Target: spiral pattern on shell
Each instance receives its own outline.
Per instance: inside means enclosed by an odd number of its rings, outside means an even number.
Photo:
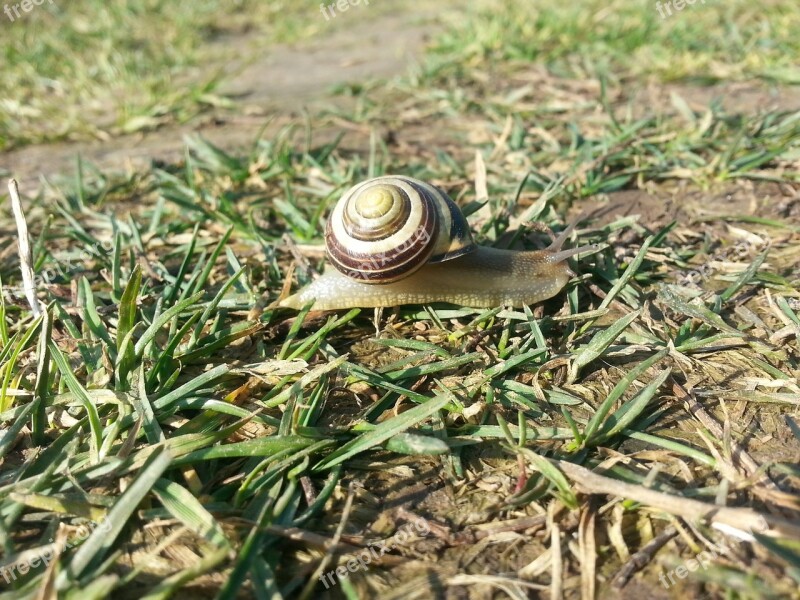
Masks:
[[[365,181],[348,190],[337,203],[328,221],[325,235],[327,254],[332,265],[346,276],[369,283],[386,283],[398,280],[414,272],[427,262],[439,262],[460,256],[476,248],[466,221],[456,204],[438,188],[419,180],[402,176],[384,176]]]

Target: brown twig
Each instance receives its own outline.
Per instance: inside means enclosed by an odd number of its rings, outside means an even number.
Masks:
[[[300,600],[304,600],[310,597],[316,585],[317,581],[324,573],[326,568],[333,561],[333,554],[329,548],[312,576],[307,582],[299,596]],[[353,488],[351,487],[348,494],[340,520],[331,542],[331,546],[335,548],[339,544],[352,508],[355,495]]]
[[[583,505],[581,512],[578,532],[581,572],[581,597],[585,600],[594,600],[596,591],[596,568],[597,558],[595,532],[595,524],[596,510],[591,499]]]
[[[727,526],[724,530],[755,531],[765,536],[796,538],[800,537],[800,525],[772,515],[762,514],[747,508],[735,508],[715,505],[688,498],[665,493],[606,477],[579,465],[555,459],[553,462],[569,477],[581,492],[591,494],[604,494],[629,499],[690,521],[705,521],[715,525]]]
[[[619,569],[612,579],[612,585],[617,589],[624,587],[632,575],[643,568],[651,561],[653,557],[666,543],[677,535],[677,529],[673,526],[669,526],[648,543],[642,548],[631,556],[629,560]]]

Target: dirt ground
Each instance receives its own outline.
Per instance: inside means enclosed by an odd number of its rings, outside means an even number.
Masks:
[[[396,15],[384,15],[367,22],[356,21],[351,29],[332,31],[330,35],[298,44],[259,48],[253,39],[244,38],[235,41],[241,58],[225,68],[231,73],[217,93],[233,99],[243,107],[237,114],[222,111],[205,116],[189,124],[94,141],[31,145],[6,153],[0,165],[21,180],[73,172],[77,155],[103,170],[139,170],[160,163],[180,161],[184,151],[184,135],[200,135],[221,148],[240,151],[249,148],[260,137],[269,138],[290,123],[303,123],[304,115],[335,111],[352,105],[354,99],[346,94],[332,95],[333,91],[349,84],[375,78],[388,79],[404,75],[423,54],[425,40],[438,27],[423,13],[400,13]],[[313,144],[325,144],[342,128],[323,120],[319,129],[314,130]],[[342,142],[344,147],[363,148],[368,137],[358,130],[348,130]],[[220,44],[230,40],[216,40]]]

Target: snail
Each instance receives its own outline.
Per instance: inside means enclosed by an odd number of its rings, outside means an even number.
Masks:
[[[573,275],[566,262],[569,257],[599,248],[598,244],[565,250],[560,249],[573,228],[569,227],[544,250],[532,251],[505,250],[477,245],[473,240],[465,217],[453,200],[438,188],[423,181],[403,176],[382,176],[359,183],[346,192],[336,204],[327,223],[325,235],[327,257],[333,268],[328,267],[321,276],[294,294],[282,300],[278,306],[300,309],[313,299],[315,310],[329,310],[359,307],[386,307],[399,305],[444,302],[470,307],[521,306],[545,300],[557,294]]]

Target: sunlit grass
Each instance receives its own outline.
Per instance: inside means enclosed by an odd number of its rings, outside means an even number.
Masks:
[[[798,328],[798,218],[792,203],[799,177],[800,121],[796,112],[729,113],[717,106],[695,110],[676,95],[667,110],[628,112],[612,106],[602,85],[554,111],[505,74],[542,64],[568,77],[597,72],[601,54],[611,86],[648,77],[694,77],[685,62],[672,74],[622,59],[656,51],[664,36],[696,25],[643,21],[647,37],[631,26],[645,5],[622,8],[612,4],[579,14],[566,4],[470,13],[459,31],[433,41],[438,55],[402,82],[366,82],[354,112],[337,115],[339,125],[415,127],[425,139],[391,143],[373,132],[365,148],[309,144],[289,127],[235,152],[192,137],[182,160],[128,175],[101,172],[80,161],[71,184],[23,182],[42,317],[35,317],[23,295],[7,198],[0,196],[0,598],[208,597],[313,598],[325,592],[318,578],[376,543],[391,547],[388,561],[355,572],[329,593],[354,597],[437,595],[440,582],[456,595],[478,588],[526,591],[564,586],[565,596],[596,584],[598,597],[616,597],[613,581],[628,565],[637,589],[661,591],[659,576],[714,544],[732,547],[715,564],[684,579],[692,594],[792,597],[800,583],[798,540]],[[470,210],[473,230],[481,244],[535,248],[547,242],[542,225],[562,230],[568,209],[585,212],[571,243],[602,243],[602,250],[571,265],[577,275],[559,295],[538,306],[481,310],[449,305],[389,307],[375,326],[373,311],[297,312],[276,307],[276,301],[321,270],[324,222],[336,197],[359,180],[392,171],[437,183]],[[93,52],[101,59],[95,85],[86,71],[75,75],[86,90],[104,90],[119,68],[121,105],[134,116],[158,90],[179,94],[171,76],[189,71],[211,51],[187,35],[197,27],[212,38],[246,32],[256,8],[245,3],[219,23],[220,3],[175,9],[178,21],[157,25],[169,8],[153,2],[151,13],[115,2],[93,22],[70,9],[68,21],[89,31],[84,46],[72,39],[63,66],[44,48],[39,59],[57,79]],[[312,4],[313,24],[287,7],[270,2],[277,39],[299,40],[324,21]],[[764,14],[763,37],[745,33],[741,46],[772,38],[788,56],[798,56],[775,3]],[[476,201],[472,158],[478,150],[487,164],[488,207]],[[424,519],[431,533],[425,541],[386,542],[413,519]],[[768,534],[751,547],[724,533],[763,521]],[[80,113],[78,88],[45,110]],[[725,61],[722,45],[708,44],[697,60]],[[730,61],[732,77],[753,75],[742,55]],[[52,571],[30,559],[57,548]],[[198,102],[170,99],[171,110],[196,112]],[[663,52],[689,57],[689,29],[681,43]],[[43,133],[20,121],[19,144]],[[662,536],[643,569],[637,557]],[[137,22],[129,33],[111,32],[115,23]],[[775,67],[784,59],[767,51],[760,60]],[[619,201],[620,191],[641,198],[641,205]],[[748,9],[738,4],[730,13],[737,24]],[[139,75],[142,97],[126,96]],[[714,521],[727,511],[746,520]],[[657,209],[677,206],[679,219]],[[714,40],[726,34],[706,23]],[[104,36],[126,49],[121,57]],[[412,487],[422,500],[405,500]]]
[[[328,539],[340,513],[342,491],[354,476],[391,471],[396,459],[439,462],[445,473],[469,486],[467,474],[483,451],[517,454],[529,467],[528,477],[495,496],[497,519],[517,510],[534,518],[552,504],[566,516],[588,509],[565,463],[595,468],[610,449],[629,456],[607,474],[608,481],[661,489],[677,507],[684,497],[712,504],[724,491],[717,479],[722,469],[730,476],[723,440],[714,433],[677,431],[669,387],[684,383],[687,364],[700,381],[696,394],[727,394],[784,409],[798,402],[791,354],[744,321],[738,304],[746,301],[765,323],[777,322],[763,298],[769,292],[786,319],[800,319],[787,302],[796,294],[789,264],[776,258],[770,271],[764,269],[766,253],[745,252],[732,275],[714,274],[699,286],[681,283],[680,274],[704,259],[701,249],[681,243],[691,231],[672,222],[653,227],[628,215],[582,230],[576,243],[605,242],[605,251],[574,266],[581,275],[547,306],[477,311],[457,306],[401,307],[376,341],[371,316],[356,309],[328,315],[274,308],[292,262],[282,237],[289,230],[297,241],[321,241],[321,215],[342,189],[373,172],[413,172],[404,156],[358,160],[333,146],[302,150],[287,143],[260,142],[251,155],[233,155],[195,139],[188,148],[187,161],[128,180],[77,178],[75,189],[47,193],[52,217],[44,230],[43,202],[34,200],[30,216],[37,238],[35,264],[56,274],[38,288],[48,319],[34,319],[19,293],[19,278],[11,264],[3,267],[4,297],[0,350],[1,416],[10,434],[0,440],[0,455],[16,459],[15,439],[29,426],[41,455],[31,462],[11,463],[0,478],[0,505],[8,564],[16,564],[50,532],[47,523],[62,522],[76,528],[87,515],[104,526],[59,559],[63,569],[53,585],[65,592],[103,581],[104,594],[142,584],[154,594],[175,594],[190,582],[223,598],[261,587],[259,572],[274,572],[265,589],[285,596],[297,593],[325,555],[312,547],[270,552],[294,526]],[[523,210],[514,195],[523,197],[530,218],[557,226],[555,203],[613,190],[623,185],[614,171],[576,174],[573,182],[491,175],[492,216],[482,229],[490,239],[508,229],[507,219]],[[738,370],[765,384],[756,392],[707,379]],[[158,571],[162,541],[195,557]],[[46,572],[36,568],[13,583],[22,596],[45,584]],[[731,132],[712,122],[706,148],[731,145]],[[613,169],[633,170],[643,157],[632,151],[618,153]],[[756,228],[760,236],[786,228],[779,220],[762,218]],[[737,176],[755,178],[766,163],[745,160]],[[670,179],[668,163],[653,163],[646,177]],[[788,583],[772,578],[757,588],[785,594]],[[142,571],[129,571],[125,556],[136,547]],[[426,166],[429,178],[447,170],[448,160]],[[676,459],[691,467],[692,482],[671,466]],[[776,257],[791,251],[787,237],[771,250]],[[679,122],[663,122],[659,134],[676,133]],[[449,504],[443,513],[425,516],[445,523],[451,516]],[[726,580],[710,571],[708,581],[725,589]],[[648,453],[631,452],[629,441],[648,445]],[[650,524],[625,538],[632,547]],[[73,248],[87,249],[83,261],[72,260]],[[713,244],[728,244],[715,228]],[[611,126],[602,134],[612,140],[618,132]],[[569,559],[570,570],[587,568]],[[747,155],[731,151],[734,162]]]
[[[256,56],[274,44],[305,39],[330,27],[318,13],[318,3],[308,0],[297,2],[260,2],[255,0],[183,2],[108,0],[83,0],[75,2],[47,2],[11,23],[0,13],[0,54],[3,60],[0,83],[4,91],[0,100],[0,149],[36,141],[80,137],[104,138],[109,135],[152,128],[169,123],[186,121],[215,106],[230,107],[230,100],[214,93],[234,60],[246,60],[248,52]]]
[[[796,32],[800,26],[800,11],[792,0],[771,0],[767,2],[700,0],[668,16],[662,1],[664,19],[653,0],[591,0],[575,3],[550,0],[543,2],[516,2],[510,0],[480,3],[465,16],[453,17],[450,31],[435,41],[434,48],[443,63],[467,76],[469,67],[485,61],[534,61],[546,65],[554,74],[575,77],[603,75],[614,78],[630,76],[651,75],[663,80],[692,80],[705,83],[733,79],[756,78],[785,83],[800,83],[800,70],[795,59],[800,51],[800,44]]]

